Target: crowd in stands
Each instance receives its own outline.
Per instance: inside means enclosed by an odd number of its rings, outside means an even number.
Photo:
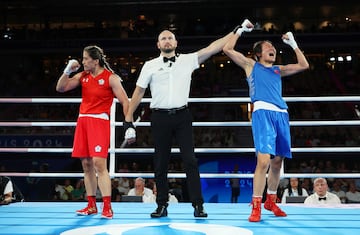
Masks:
[[[55,40],[86,38],[90,35],[97,38],[129,38],[152,37],[156,36],[158,31],[164,28],[169,28],[177,32],[178,35],[183,36],[220,35],[232,28],[239,23],[236,19],[224,22],[216,18],[205,20],[201,20],[198,18],[188,20],[184,22],[156,22],[156,20],[142,16],[137,19],[130,19],[119,22],[93,22],[95,23],[88,22],[86,27],[75,24],[69,25],[65,28],[61,25],[51,27],[49,23],[42,26],[34,24],[34,25],[25,24],[21,27],[11,27],[7,26],[1,29],[2,37],[3,40]],[[287,24],[281,25],[281,23],[277,26],[272,25],[267,28],[263,28],[257,23],[254,30],[264,33],[272,34],[290,31],[298,33],[335,33],[358,32],[359,28],[358,22],[354,21],[349,21],[344,23],[330,22],[320,27],[314,24],[306,25],[306,29],[296,29],[293,24]]]
[[[61,178],[39,177],[27,177],[25,185],[21,184],[21,191],[24,197],[25,201],[78,201],[86,200],[84,182],[82,178]],[[293,159],[285,162],[284,169],[286,173],[360,173],[360,164],[349,159],[345,158],[313,157],[308,160],[300,159]],[[340,178],[326,178],[329,192],[335,193],[340,199],[342,203],[360,203],[360,178]],[[135,188],[136,177],[116,177],[112,179],[112,200],[120,203],[122,195],[129,195],[129,191]],[[151,158],[147,161],[143,160],[133,161],[135,160],[123,160],[118,162],[118,167],[116,172],[121,173],[153,172]],[[168,192],[175,197],[178,202],[188,202],[189,198],[187,193],[186,182],[183,178],[170,178],[168,182],[170,191]],[[314,178],[297,178],[299,187],[306,191],[305,196],[314,193],[313,184]],[[281,180],[278,190],[279,203],[283,197],[284,192],[290,194],[288,190],[292,179],[285,178]],[[169,165],[169,173],[182,173],[183,171],[180,159],[174,158]],[[148,190],[155,192],[156,188],[153,178],[143,179],[144,185]],[[40,171],[44,173],[48,171],[48,165],[43,163],[40,167]],[[100,192],[97,199],[101,200]],[[229,190],[229,203],[231,193]],[[3,166],[1,171],[6,171]],[[148,201],[151,199],[147,199],[143,201]]]
[[[326,178],[328,186],[328,191],[337,195],[342,203],[360,203],[360,179],[356,178]],[[83,180],[79,179],[75,181],[75,187],[71,186],[69,179],[65,179],[62,184],[54,184],[54,190],[55,194],[52,200],[85,200],[85,194]],[[287,196],[294,196],[289,190],[293,180],[296,179],[299,186],[298,188],[302,190],[301,196],[308,196],[314,193],[314,182],[315,178],[285,178],[281,180],[278,190],[278,194],[279,202],[286,203],[285,198]],[[135,194],[135,188],[137,189],[136,182],[139,181],[138,178],[119,177],[112,179],[112,200],[120,203],[122,195],[139,195],[143,196],[145,194]],[[185,183],[183,179],[174,178],[169,180],[169,186],[170,190],[168,194],[177,199],[172,201],[188,202],[188,197]],[[143,183],[143,187],[147,190],[144,202],[154,202],[154,198],[156,195],[156,186],[154,180],[151,178],[145,180],[141,178]],[[333,171],[316,171],[317,173],[324,172],[334,173],[343,172],[343,170],[331,167]],[[359,172],[359,169],[347,170],[347,172]],[[319,161],[318,164],[321,165],[323,161]],[[330,160],[326,163],[330,166]],[[339,162],[339,168],[343,167]],[[298,192],[296,192],[295,196],[298,196]],[[134,193],[128,193],[132,190]],[[99,194],[99,201],[101,198]],[[229,203],[230,201],[230,195],[229,197]]]
[[[328,186],[327,191],[332,193],[336,195],[341,203],[345,204],[348,203],[360,203],[360,179],[346,178],[328,178],[324,180],[326,180]],[[300,178],[302,179],[294,178],[288,179],[283,179],[280,186],[278,190],[278,196],[282,203],[286,203],[286,197],[290,195],[290,196],[298,196],[298,194],[294,195],[288,194],[288,185],[292,182],[290,181],[295,179],[299,181],[299,189],[303,191],[301,195],[307,197],[315,193],[314,184],[314,180],[317,178]]]
[[[335,69],[321,65],[321,62],[314,60],[312,64],[315,68],[284,81],[284,96],[329,96],[356,95],[360,87],[360,77],[356,65],[337,65]],[[224,97],[233,96],[248,97],[247,84],[241,71],[232,66],[220,68],[210,62],[208,66],[213,68],[201,69],[195,73],[190,97]],[[292,127],[293,147],[328,146],[358,146],[360,142],[359,127],[353,126],[334,127],[330,126],[302,126],[298,127]],[[10,104],[1,104],[2,108],[0,115],[0,121],[72,121],[76,120],[78,109],[78,104]],[[288,102],[291,121],[330,120],[355,120],[359,118],[356,113],[357,102]],[[34,95],[38,96],[59,97],[54,88],[55,76],[60,69],[60,64],[58,68],[53,68],[52,76],[48,75],[44,82],[37,82],[35,87],[33,83],[35,78],[24,79],[24,76],[34,76],[29,72],[15,72],[13,78],[0,80],[0,88],[3,97],[30,97]],[[241,146],[248,147],[252,145],[250,128],[243,127],[225,128],[210,128],[196,127],[195,132],[195,142],[197,147],[232,147]],[[189,105],[195,121],[249,121],[249,112],[247,104],[234,104],[230,103],[222,105],[212,104],[201,104],[193,103]],[[0,130],[0,134],[47,134],[72,135],[74,127],[5,127]],[[149,129],[140,127],[136,146],[141,147],[147,147],[152,145]],[[123,81],[129,95],[132,93],[134,78]],[[17,94],[9,93],[9,86],[17,86]],[[120,130],[117,138],[122,140],[123,134]],[[119,114],[117,120],[122,121],[123,117]],[[148,121],[148,114],[141,121]],[[240,93],[233,93],[237,89]],[[145,107],[148,113],[149,109]]]

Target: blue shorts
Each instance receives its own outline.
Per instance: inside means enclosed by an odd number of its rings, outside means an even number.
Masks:
[[[267,153],[273,156],[279,156],[288,158],[292,158],[291,149],[290,125],[289,121],[289,117],[288,113],[260,109],[252,113],[252,128],[253,138],[255,146],[256,152]]]

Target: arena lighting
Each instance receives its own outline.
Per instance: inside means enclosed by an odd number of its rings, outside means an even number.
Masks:
[[[336,56],[338,57],[333,56],[329,58],[329,61],[332,62],[342,62],[346,61],[347,62],[351,62],[352,60],[352,56],[350,55],[346,55],[348,56]]]
[[[352,60],[352,59],[351,55],[346,55],[348,56],[339,56],[337,57],[333,56],[329,58],[329,61],[332,62],[337,62],[335,61],[340,62],[345,62],[343,61],[351,62]]]
[[[6,33],[3,35],[4,40],[5,39],[8,40],[12,39],[11,35]]]
[[[3,39],[7,40],[11,40],[12,38],[12,33],[10,28],[8,27],[7,27],[5,32],[3,34]]]

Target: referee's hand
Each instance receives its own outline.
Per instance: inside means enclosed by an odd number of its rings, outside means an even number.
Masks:
[[[136,132],[135,127],[132,122],[130,122],[124,121],[123,127],[124,127],[125,134],[124,139],[130,144],[134,142],[135,142],[136,138]]]

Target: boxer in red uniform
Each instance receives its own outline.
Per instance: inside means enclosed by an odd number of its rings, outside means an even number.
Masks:
[[[89,46],[84,48],[82,62],[84,71],[71,75],[79,69],[80,65],[78,61],[73,59],[69,61],[63,73],[58,80],[56,88],[57,92],[65,92],[81,86],[82,90],[82,99],[74,137],[72,157],[80,158],[82,163],[86,191],[88,199],[88,206],[75,212],[80,215],[89,215],[97,213],[96,196],[97,186],[102,194],[103,202],[102,218],[112,219],[113,215],[111,205],[111,182],[107,167],[108,150],[110,142],[110,110],[114,96],[118,99],[122,106],[124,115],[126,115],[129,105],[128,97],[121,83],[121,78],[113,72],[106,60],[102,49],[97,46]]]

